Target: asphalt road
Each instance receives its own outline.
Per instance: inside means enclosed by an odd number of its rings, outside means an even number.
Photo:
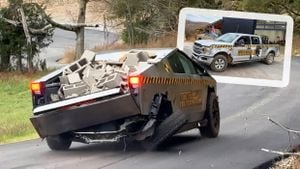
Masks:
[[[275,57],[274,61],[272,65],[267,65],[261,62],[250,62],[237,64],[233,65],[229,65],[225,71],[223,72],[216,72],[210,71],[209,66],[207,66],[208,69],[211,74],[221,76],[231,76],[235,77],[252,78],[262,79],[273,80],[280,80],[282,79],[283,67],[283,55],[282,53],[279,57]],[[185,44],[184,50],[190,57],[192,54],[192,47],[193,43],[187,42]],[[283,53],[284,49],[283,48],[279,50]]]
[[[0,169],[10,168],[17,169],[36,169],[45,168],[50,169],[54,168],[73,169],[93,168],[98,169],[116,169],[120,168],[125,169],[146,169],[169,168],[175,169],[192,168],[243,169],[252,168],[276,156],[276,155],[263,152],[259,149],[266,148],[277,150],[285,150],[289,149],[291,145],[299,144],[299,137],[291,137],[290,141],[287,133],[271,123],[267,119],[268,116],[279,122],[295,129],[300,129],[299,121],[300,99],[300,58],[293,59],[291,82],[287,88],[274,88],[236,85],[228,84],[219,84],[218,89],[218,94],[220,99],[221,117],[221,129],[220,136],[215,139],[202,138],[196,129],[173,137],[167,141],[162,146],[162,150],[151,152],[147,152],[135,143],[119,143],[86,145],[78,143],[72,144],[70,151],[60,152],[53,152],[49,150],[45,142],[38,139],[14,144],[0,145]]]
[[[61,58],[66,50],[75,48],[76,40],[76,36],[74,32],[67,31],[59,29],[54,30],[53,40],[53,44],[52,42],[48,47],[42,49],[40,54],[40,58],[45,59],[46,59],[48,68],[53,68],[59,67],[63,66],[59,64],[56,61]],[[98,45],[102,45],[107,43],[111,43],[117,40],[118,39],[118,35],[113,33],[109,33],[108,39],[104,39],[104,32],[102,31],[90,29],[86,29],[85,32],[85,47],[86,49],[90,49]]]

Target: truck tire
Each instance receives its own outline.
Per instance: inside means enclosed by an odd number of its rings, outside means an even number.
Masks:
[[[221,54],[219,54],[215,56],[211,64],[210,65],[211,70],[215,71],[216,72],[220,72],[224,71],[227,67],[228,65],[228,61],[227,57]]]
[[[268,53],[268,54],[264,60],[264,63],[268,65],[271,65],[274,61],[275,54],[272,52]]]
[[[168,117],[160,124],[157,127],[153,136],[150,137],[145,139],[146,140],[142,141],[142,145],[145,149],[150,150],[155,150],[160,143],[161,143],[169,137],[170,137],[174,134],[187,122],[187,118],[186,114],[185,114],[180,111],[179,111],[172,114]]]
[[[55,136],[48,136],[46,139],[48,146],[51,150],[57,151],[64,150],[68,150],[70,148],[72,141],[72,140],[67,137],[63,135],[57,135]]]
[[[207,125],[199,128],[202,136],[210,138],[214,138],[218,136],[220,127],[220,118],[219,105],[218,100],[215,93],[214,92],[210,92],[208,95],[207,103],[207,107],[205,115],[206,120],[207,119]]]

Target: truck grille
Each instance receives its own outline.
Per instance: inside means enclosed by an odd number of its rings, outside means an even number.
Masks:
[[[204,46],[200,44],[196,43],[194,43],[193,48],[193,52],[198,53],[198,54],[203,53],[204,50]]]

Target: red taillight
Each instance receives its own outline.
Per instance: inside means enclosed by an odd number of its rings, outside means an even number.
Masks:
[[[33,94],[39,95],[43,94],[42,93],[43,86],[42,83],[38,82],[31,82],[30,87],[31,90]]]
[[[142,78],[142,76],[130,76],[129,79],[129,87],[132,88],[136,88],[141,86]]]
[[[135,85],[139,85],[139,77],[130,77],[129,82],[130,84]]]

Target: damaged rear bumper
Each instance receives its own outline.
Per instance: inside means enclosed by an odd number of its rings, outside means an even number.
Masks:
[[[60,109],[49,111],[39,115],[35,115],[30,119],[35,129],[41,138],[44,138],[50,135],[57,135],[63,133],[81,129],[104,123],[136,115],[140,114],[140,110],[136,104],[134,100],[130,94],[123,94],[125,95],[115,96],[112,98],[76,107],[72,107],[68,109]]]

